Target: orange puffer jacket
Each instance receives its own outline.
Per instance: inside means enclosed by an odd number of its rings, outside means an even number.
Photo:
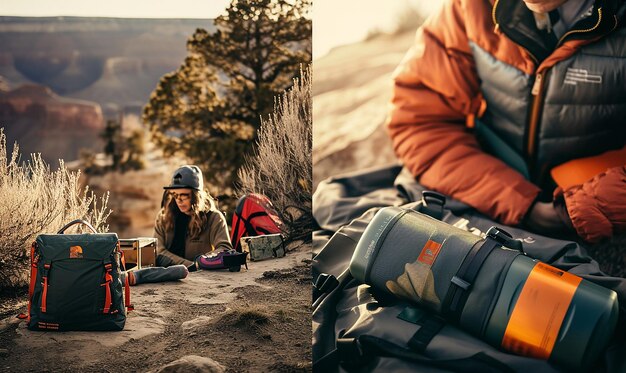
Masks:
[[[624,112],[619,111],[609,119],[599,118],[600,122],[615,121],[615,116],[621,116],[620,123],[600,130],[590,124],[582,130],[599,132],[572,140],[568,133],[562,134],[563,142],[554,142],[554,130],[559,125],[545,108],[545,95],[558,93],[559,78],[570,76],[578,71],[561,62],[574,60],[586,46],[592,47],[611,36],[610,53],[617,53],[624,64],[626,54],[619,44],[626,45],[626,38],[619,24],[617,7],[623,3],[615,1],[612,8],[607,5],[611,0],[597,1],[596,14],[587,21],[594,26],[580,32],[570,32],[561,39],[553,52],[543,51],[535,45],[525,44],[523,38],[510,37],[518,31],[506,28],[499,21],[511,18],[507,6],[519,13],[521,0],[496,0],[495,6],[486,1],[448,0],[438,13],[430,17],[418,31],[415,42],[394,74],[394,93],[387,127],[397,155],[423,185],[468,203],[484,213],[508,225],[518,225],[541,192],[551,192],[551,182],[547,177],[549,169],[575,158],[595,156],[605,151],[624,147]],[[598,175],[585,178],[585,183],[556,190],[555,196],[564,198],[569,215],[577,232],[583,239],[593,242],[626,230],[626,172],[622,158],[617,166]],[[511,69],[529,84],[516,88],[522,102],[516,110],[522,127],[516,129],[510,124],[508,141],[528,167],[527,175],[485,151],[472,129],[475,117],[495,115],[489,112],[490,101],[485,99],[485,69],[476,63],[476,51],[496,62],[492,71]],[[586,76],[574,75],[573,84],[581,80],[585,83]],[[606,76],[621,81],[624,77]],[[494,129],[506,132],[506,126]],[[552,124],[540,127],[541,121]]]

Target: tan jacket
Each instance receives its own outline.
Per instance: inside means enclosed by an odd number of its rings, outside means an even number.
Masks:
[[[187,266],[191,265],[196,256],[204,254],[214,250],[222,250],[233,249],[229,237],[228,227],[224,216],[218,212],[208,212],[209,216],[206,225],[198,237],[195,238],[187,237],[185,244],[185,259],[169,251],[167,248],[171,247],[174,234],[174,228],[166,231],[164,221],[164,214],[160,211],[155,222],[155,228],[153,236],[158,239],[157,254],[163,255],[169,258],[176,264],[183,264]]]

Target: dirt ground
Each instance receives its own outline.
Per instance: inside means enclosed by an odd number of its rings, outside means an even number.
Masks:
[[[18,311],[25,311],[27,293],[16,297],[3,296],[0,312],[4,319],[0,326],[0,352],[0,371],[8,372],[85,371],[103,372],[132,371],[154,371],[165,365],[186,355],[196,355],[213,359],[225,367],[227,372],[311,372],[310,265],[310,245],[301,245],[283,258],[249,263],[250,269],[237,273],[222,271],[202,271],[192,273],[182,281],[158,284],[144,284],[131,288],[135,311],[131,312],[123,332],[33,332],[26,329],[24,322],[16,323],[14,316]]]

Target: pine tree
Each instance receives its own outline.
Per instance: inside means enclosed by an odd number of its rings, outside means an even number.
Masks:
[[[96,156],[90,150],[82,150],[81,157],[86,172],[91,174],[102,173],[110,171],[118,171],[125,172],[131,170],[143,169],[145,166],[144,156],[145,152],[143,141],[143,131],[139,130],[133,131],[129,136],[125,136],[122,132],[122,127],[119,121],[109,119],[107,122],[104,130],[100,136],[105,141],[104,150],[105,155],[110,158],[112,164],[102,167],[96,164]]]
[[[166,155],[177,153],[185,155],[202,167],[209,182],[227,192],[231,190],[245,155],[252,151],[260,124],[260,118],[272,112],[274,97],[290,86],[294,77],[298,75],[301,64],[308,64],[311,59],[311,20],[305,17],[310,8],[310,0],[291,2],[280,0],[233,0],[225,14],[215,20],[217,31],[210,33],[202,29],[197,29],[187,42],[188,55],[179,69],[162,78],[144,110],[143,120],[150,126],[153,139],[164,151]]]
[[[104,139],[105,143],[104,150],[105,155],[110,157],[112,162],[111,167],[113,169],[119,169],[122,157],[122,152],[120,147],[121,137],[121,126],[119,122],[114,120],[107,120],[105,128],[103,132],[100,136]]]

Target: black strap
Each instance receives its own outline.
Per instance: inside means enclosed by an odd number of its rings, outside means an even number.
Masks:
[[[246,235],[250,236],[254,236],[257,235],[256,232],[256,230],[249,221],[249,220],[241,216],[240,218],[244,223],[246,230]]]
[[[335,276],[330,274],[322,273],[317,278],[314,284],[313,293],[312,299],[315,300],[319,298],[322,294],[329,293],[336,288],[339,284],[339,282]]]
[[[318,311],[318,307],[324,302],[326,303],[325,307],[330,307],[334,310],[334,306],[328,304],[338,304],[340,297],[337,293],[341,292],[343,288],[345,288],[348,283],[353,280],[353,278],[348,268],[336,278],[338,284],[334,285],[329,291],[321,293],[317,298],[313,298],[314,300],[312,307],[314,313]],[[336,316],[336,311],[334,311],[333,316],[332,323],[336,322],[335,321]]]
[[[242,216],[235,214],[238,218],[235,228],[234,232],[237,232],[239,227],[240,221],[243,221],[246,229],[246,236],[256,236],[260,234],[258,233],[265,234],[271,234],[271,232],[266,229],[262,227],[256,227],[256,228],[252,225],[250,221],[254,218],[262,216],[269,216],[265,211],[261,211],[250,214],[247,219]],[[242,250],[239,242],[233,243],[235,251],[241,252]]]
[[[523,253],[521,242],[513,239],[510,234],[503,230],[492,226],[487,232],[487,235],[484,241],[480,241],[475,244],[465,258],[461,266],[455,275],[451,280],[452,284],[449,288],[444,299],[442,310],[447,317],[453,321],[458,321],[465,304],[469,296],[469,291],[477,276],[484,262],[494,249],[498,247],[505,246],[510,248],[517,249]]]
[[[247,220],[250,221],[255,218],[263,216],[269,216],[269,214],[267,212],[263,211],[258,211],[253,213],[248,216]]]
[[[282,235],[280,235],[281,241],[281,242],[279,245],[272,248],[273,254],[274,257],[278,257],[278,253],[277,249],[282,247],[283,251],[284,254],[286,251],[284,243],[284,240]]]
[[[235,218],[236,216],[237,220],[235,227],[233,231],[233,239],[234,237],[236,242],[232,242],[233,247],[236,251],[241,252],[242,252],[242,250],[238,237],[235,236],[238,235],[239,226],[242,219],[240,215],[235,212],[234,216]]]
[[[452,285],[449,288],[447,293],[444,299],[444,303],[442,309],[448,318],[454,321],[458,321],[462,311],[470,289],[476,277],[481,266],[488,256],[497,246],[502,246],[496,241],[488,237],[484,241],[480,241],[475,244],[464,260],[456,275],[451,278]]]
[[[367,335],[362,335],[356,338],[337,338],[337,348],[326,355],[313,364],[313,371],[327,371],[338,363],[351,368],[357,368],[366,364],[376,357],[394,357],[429,366],[450,370],[454,372],[472,373],[477,372],[514,372],[510,367],[483,352],[479,352],[466,358],[438,360],[426,357],[414,351],[410,350],[378,337]]]
[[[408,346],[415,352],[422,353],[433,339],[445,325],[445,321],[441,319],[441,318],[431,314],[427,314],[417,322],[421,326],[408,342]]]
[[[257,235],[259,234],[259,232],[263,234],[271,234],[271,232],[266,229],[262,227],[254,227],[251,222],[254,219],[258,217],[265,217],[265,216],[269,217],[268,213],[264,211],[257,211],[257,212],[250,214],[247,219],[243,219],[246,224],[246,227],[249,228],[249,232],[247,233]]]
[[[267,235],[272,233],[266,229],[262,227],[256,227],[255,230],[258,235],[259,232],[264,234]]]
[[[439,193],[432,191],[427,190],[422,192],[422,203],[419,207],[419,212],[423,213],[432,217],[438,220],[442,220],[444,213],[444,206],[446,201],[446,197]]]
[[[265,234],[270,234],[270,232],[263,228],[259,227],[255,228],[251,223],[252,219],[263,216],[269,216],[268,212],[263,211],[259,211],[251,214],[246,218],[240,215],[238,215],[239,219],[244,222],[246,229],[247,236],[248,235],[258,235],[259,231]]]

